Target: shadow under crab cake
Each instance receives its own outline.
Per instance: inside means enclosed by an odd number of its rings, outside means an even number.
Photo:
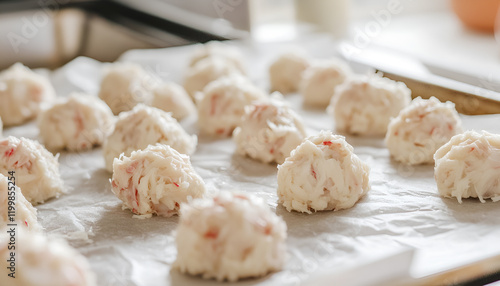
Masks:
[[[277,164],[273,163],[269,164],[258,161],[249,157],[238,154],[233,154],[231,158],[231,166],[234,172],[238,172],[246,176],[253,177],[259,177],[275,175],[277,174]]]
[[[170,272],[170,285],[174,286],[195,285],[214,286],[221,285],[221,282],[219,282],[215,279],[203,279],[202,275],[198,275],[194,276],[188,274],[184,274],[179,271],[175,269],[171,269]],[[271,277],[278,272],[273,272],[261,277],[250,277],[241,279],[236,282],[230,282],[224,279],[223,286],[229,286],[233,285],[244,286],[257,285],[264,282],[269,282],[270,277]]]

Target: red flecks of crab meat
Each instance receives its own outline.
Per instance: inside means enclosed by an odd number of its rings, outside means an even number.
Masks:
[[[430,132],[430,133],[428,134],[433,135],[434,131],[435,133],[436,127],[433,127]]]
[[[135,201],[137,206],[139,206],[138,190],[136,187],[135,192]]]
[[[117,185],[115,179],[114,181],[113,179],[111,183],[113,188],[117,188],[119,186]]]
[[[313,175],[314,179],[317,179],[317,175],[315,171],[313,166],[311,164],[311,174]]]
[[[172,183],[177,187],[179,187],[179,184],[175,182]]]
[[[269,224],[267,224],[264,229],[264,234],[266,235],[270,235],[272,231],[272,226]]]
[[[16,161],[13,166],[17,168],[21,168],[25,167],[27,170],[31,170],[32,164],[33,163],[29,160],[25,163],[23,163],[19,164],[19,161]]]
[[[204,234],[204,238],[211,239],[217,239],[217,238],[219,234],[218,230],[214,229],[211,229],[207,231]]]
[[[268,105],[264,105],[260,104],[261,105],[255,105],[255,108],[252,114],[252,116],[255,116],[260,120],[261,117],[264,110],[265,111],[268,107]]]
[[[83,149],[87,149],[87,143],[86,142],[82,142],[81,144],[81,148]]]
[[[25,220],[24,222],[27,228],[29,226],[27,221]]]
[[[10,149],[6,151],[5,150],[4,156],[7,157],[13,156],[11,155],[16,151],[14,150],[16,149],[12,148]]]
[[[135,214],[137,214],[137,210],[134,208],[133,207],[132,212]]]
[[[249,198],[244,195],[240,194],[236,194],[235,193],[234,198],[236,198],[244,200],[249,200],[247,199]]]
[[[42,99],[42,93],[43,91],[41,87],[34,85],[36,86],[31,86],[29,90],[31,97],[37,101],[41,101]]]
[[[275,151],[273,146],[272,148],[271,146],[270,153],[270,154],[274,154],[274,150]]]
[[[452,131],[454,128],[452,124],[450,123],[447,124],[449,130]]]
[[[75,138],[77,138],[81,133],[84,129],[84,125],[82,116],[81,116],[80,112],[76,112],[75,115],[74,119],[76,126]]]
[[[175,207],[177,208],[181,207],[180,206],[178,202],[175,202]]]
[[[138,165],[138,162],[136,161],[134,162],[126,168],[126,172],[129,174],[132,174],[134,172]]]
[[[220,128],[216,130],[216,134],[223,135],[225,133],[225,129],[224,128]]]
[[[396,130],[394,133],[394,136],[398,136],[399,134],[398,130],[397,132]]]
[[[475,149],[475,147],[471,147],[470,150],[470,152],[473,152]]]
[[[225,206],[225,202],[217,197],[215,197],[214,199],[213,197],[214,204],[219,206],[223,207]]]
[[[328,146],[326,147],[333,149],[342,147],[341,146],[341,144],[337,142],[328,141],[323,141],[321,144],[324,146]]]
[[[214,115],[216,112],[217,106],[216,106],[217,104],[217,100],[219,96],[217,95],[213,95],[211,98],[211,104],[210,115]]]

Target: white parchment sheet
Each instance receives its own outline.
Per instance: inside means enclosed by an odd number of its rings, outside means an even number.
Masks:
[[[355,153],[371,167],[370,179],[371,192],[351,209],[335,212],[321,212],[310,215],[286,211],[283,207],[277,205],[276,186],[276,166],[264,164],[232,154],[235,148],[231,139],[217,140],[199,138],[199,145],[191,160],[196,170],[204,179],[209,190],[241,190],[264,198],[273,210],[285,220],[288,226],[288,258],[284,270],[259,279],[244,280],[238,285],[295,285],[319,269],[339,269],[348,264],[361,263],[379,255],[407,247],[418,249],[412,272],[417,275],[428,274],[500,252],[500,203],[481,203],[477,200],[466,200],[461,205],[454,199],[439,198],[434,180],[432,165],[407,167],[391,160],[382,138],[348,137],[347,141],[355,147]],[[165,218],[133,219],[130,211],[121,209],[121,202],[111,193],[109,179],[111,175],[105,171],[101,148],[83,153],[61,153],[60,159],[62,176],[68,189],[67,193],[42,205],[37,206],[39,218],[47,233],[61,235],[69,239],[70,243],[88,258],[98,278],[99,285],[133,285],[142,286],[165,285],[214,285],[219,283],[186,276],[169,270],[176,256],[174,231],[178,223],[178,217]],[[181,82],[193,46],[166,49],[127,52],[121,59],[139,63],[164,79]],[[79,58],[50,75],[60,96],[64,96],[71,90],[86,91],[95,94],[98,89],[102,64],[87,58]],[[267,67],[275,55],[289,47],[274,45],[240,44],[248,65],[249,76],[257,85],[267,88]],[[285,98],[304,119],[310,135],[322,129],[334,128],[333,120],[322,110],[303,110],[299,95],[290,95]],[[491,116],[462,117],[466,129],[485,130],[500,133],[500,115]],[[302,44],[315,58],[324,58],[335,53],[327,41],[317,39],[315,43]],[[38,131],[34,122],[23,126],[7,129],[4,134],[38,139]],[[182,125],[191,133],[196,133],[196,115],[183,121]]]

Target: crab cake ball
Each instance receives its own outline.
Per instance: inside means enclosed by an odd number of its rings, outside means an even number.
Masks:
[[[262,199],[242,194],[223,192],[210,199],[198,199],[189,204],[183,204],[181,208],[180,221],[176,233],[177,257],[173,267],[184,273],[195,275],[201,275],[206,279],[214,278],[220,281],[225,280],[234,281],[245,278],[263,276],[270,272],[282,269],[285,262],[286,252],[286,225],[282,218],[277,216]]]
[[[240,74],[242,73],[230,62],[226,59],[218,57],[209,57],[199,61],[195,66],[194,66],[189,69],[185,78],[184,87],[190,96],[194,98],[196,92],[202,91],[207,84],[213,81],[222,77],[230,75],[235,73]]]
[[[174,118],[178,120],[181,120],[190,115],[196,113],[196,108],[190,96],[186,92],[183,87],[173,82],[169,82],[167,83],[163,83],[157,86],[153,91],[153,97],[152,106],[171,113]]]
[[[103,101],[96,97],[85,94],[77,93],[72,93],[70,97],[62,100],[40,114],[38,124],[40,131],[40,135],[44,144],[48,149],[53,150],[66,149],[72,151],[79,151],[88,150],[103,143],[105,137],[112,131],[114,122],[114,116],[111,110]]]
[[[214,57],[218,57],[223,59],[229,62],[237,68],[241,73],[245,73],[243,57],[240,52],[237,48],[217,41],[211,41],[198,47],[193,54],[189,66],[194,67],[197,63],[204,59]]]
[[[194,152],[197,144],[197,137],[189,135],[170,114],[159,109],[139,104],[133,110],[120,114],[115,126],[114,130],[107,138],[103,146],[106,168],[109,172],[113,172],[113,160],[119,157],[123,152],[125,156],[129,156],[134,151],[144,149],[149,145],[153,145],[159,143],[169,145],[181,153],[186,154],[190,154]]]
[[[302,80],[300,84],[300,92],[303,97],[303,103],[308,106],[319,107],[325,108],[329,103],[331,98],[334,96],[335,88],[346,80],[346,79],[351,73],[350,68],[344,62],[334,59],[329,61],[317,62],[313,64],[302,73]]]
[[[15,186],[15,179],[9,179],[0,173],[0,229],[5,227],[11,223],[16,222],[18,226],[26,227],[28,230],[35,231],[40,231],[43,230],[37,220],[37,210],[26,200],[19,187]],[[14,216],[9,216],[9,202],[11,198],[15,198],[15,212],[10,212]]]
[[[437,150],[434,156],[435,162],[435,178],[440,195],[444,197],[455,197],[461,203],[463,198],[479,198],[480,202],[485,202],[485,199],[490,199],[495,202],[500,200],[500,135],[486,132],[478,133],[474,131],[468,131],[464,133],[456,135],[447,143]]]
[[[328,131],[322,131],[318,135],[312,136],[303,141],[291,154],[282,165],[278,165],[278,186],[277,193],[281,204],[289,211],[294,210],[300,212],[310,213],[314,211],[333,210],[340,210],[350,208],[369,191],[369,166],[358,158],[353,152],[353,147],[346,142],[344,136],[334,135]]]
[[[309,60],[303,53],[297,52],[289,52],[281,55],[278,59],[273,62],[269,68],[269,73],[271,88],[272,91],[278,91],[284,94],[290,93],[298,91],[299,85],[302,79],[302,73],[310,66]]]
[[[281,164],[294,148],[298,146],[306,136],[304,125],[298,115],[281,101],[274,99],[264,102],[257,102],[247,107],[240,126],[235,129],[233,133],[233,138],[236,144],[236,153],[248,156],[254,159],[267,163],[276,162]]]
[[[123,208],[130,209],[134,214],[151,216],[152,214],[167,217],[177,214],[181,203],[187,202],[192,198],[199,198],[203,196],[205,192],[205,187],[202,178],[195,172],[187,155],[181,154],[174,149],[167,145],[157,144],[149,147],[143,150],[134,151],[129,157],[122,156],[118,159],[114,159],[113,167],[112,190],[115,195],[124,202]]]
[[[337,88],[335,95],[332,99],[328,110],[330,114],[333,114],[337,131],[345,132],[357,135],[385,135],[391,118],[396,117],[402,109],[409,105],[411,100],[411,92],[404,83],[391,80],[375,74],[370,76],[359,76],[351,78]]]
[[[418,97],[412,101],[410,105],[402,110],[397,117],[392,119],[389,125],[386,135],[385,142],[391,154],[395,160],[411,165],[430,163],[434,162],[433,156],[437,149],[449,141],[455,135],[462,132],[461,121],[456,110],[454,104],[450,102],[442,103],[434,97],[427,100]]]
[[[20,63],[16,63],[8,69],[0,72],[0,116],[5,126],[9,126],[18,125],[36,117],[39,113],[42,105],[46,102],[49,102],[56,97],[55,92],[49,80],[43,76],[39,75]]]
[[[10,136],[0,141],[0,173],[6,176],[9,176],[8,172],[14,171],[16,184],[23,190],[23,195],[28,201],[34,205],[41,203],[51,198],[59,196],[63,191],[63,180],[61,179],[57,157],[45,149],[39,142],[24,138],[18,138]]]
[[[108,65],[105,69],[103,78],[100,85],[99,97],[111,108],[112,112],[116,115],[123,111],[128,111],[138,104],[141,103],[149,104],[152,99],[152,90],[156,82],[153,77],[149,75],[141,66],[131,63],[114,63]]]
[[[245,106],[251,104],[253,101],[265,99],[267,97],[263,91],[255,86],[245,77],[238,75],[225,77],[212,82],[206,86],[197,105],[198,111],[198,125],[202,133],[210,135],[217,135],[230,136],[235,128],[241,123],[242,117],[245,112]]]
[[[10,238],[6,229],[1,229],[0,240],[0,257],[2,257],[0,264],[0,285],[7,286],[96,286],[95,276],[92,272],[87,259],[67,244],[64,240],[47,238],[46,236],[38,232],[28,232],[18,228],[16,238],[16,269],[15,278],[8,277],[10,264],[7,260],[11,251],[8,247]]]

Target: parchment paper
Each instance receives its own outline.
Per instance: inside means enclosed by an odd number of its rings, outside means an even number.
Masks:
[[[460,205],[456,200],[439,198],[434,180],[432,165],[407,167],[391,160],[382,138],[372,138],[347,136],[347,141],[355,147],[355,153],[371,167],[370,179],[371,192],[351,209],[335,212],[321,212],[310,215],[286,211],[282,206],[277,206],[276,186],[276,166],[262,164],[247,158],[233,155],[234,145],[230,139],[216,140],[200,137],[198,148],[191,160],[196,170],[204,179],[209,190],[241,190],[264,198],[273,210],[285,220],[288,226],[288,259],[284,270],[262,278],[242,281],[238,285],[295,285],[319,269],[339,269],[348,264],[354,265],[395,250],[409,247],[417,249],[417,256],[411,271],[418,276],[428,274],[500,252],[500,203],[481,203],[477,200],[466,200]],[[40,221],[48,234],[65,236],[75,247],[88,258],[98,278],[99,285],[214,285],[219,283],[180,274],[169,269],[176,257],[174,231],[178,223],[178,217],[167,218],[133,219],[130,211],[121,209],[121,202],[111,193],[109,181],[110,174],[105,171],[102,150],[100,148],[84,153],[61,153],[60,159],[62,176],[68,189],[67,194],[37,207]],[[127,52],[121,59],[139,63],[164,79],[181,82],[192,47]],[[102,64],[87,58],[79,58],[50,75],[61,97],[73,90],[97,93]],[[250,78],[261,87],[267,88],[267,66],[276,55],[290,46],[284,45],[239,43],[247,61]],[[323,110],[304,110],[299,95],[290,95],[285,98],[304,119],[309,134],[334,127],[333,121]],[[500,115],[491,116],[462,117],[466,129],[485,130],[500,133]],[[335,53],[330,42],[316,37],[300,44],[316,58],[325,58]],[[4,134],[38,139],[38,131],[34,122],[23,126],[7,129]],[[196,116],[183,120],[182,125],[191,133],[196,133]]]

